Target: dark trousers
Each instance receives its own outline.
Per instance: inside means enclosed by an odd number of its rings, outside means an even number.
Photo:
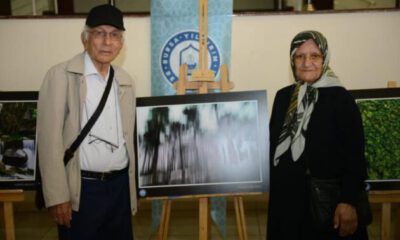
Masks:
[[[73,211],[71,225],[69,229],[63,226],[58,226],[59,240],[108,240],[112,239],[125,240],[133,240],[132,223],[130,201],[128,172],[106,181],[87,179],[82,179],[80,206],[78,212]]]

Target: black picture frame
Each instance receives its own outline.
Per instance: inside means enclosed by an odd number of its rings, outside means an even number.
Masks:
[[[138,196],[142,198],[163,197],[176,197],[194,195],[256,193],[267,192],[269,187],[269,135],[266,90],[236,92],[147,97],[137,98],[135,142],[137,159],[136,169]]]
[[[400,190],[400,150],[399,146],[400,142],[400,88],[379,88],[377,89],[365,89],[349,90],[350,94],[354,97],[361,113],[364,129],[366,147],[365,154],[368,165],[368,178],[367,182],[372,190]]]
[[[0,189],[33,189],[36,183],[37,165],[37,148],[36,117],[38,93],[34,91],[20,92],[15,91],[3,92],[0,91]]]

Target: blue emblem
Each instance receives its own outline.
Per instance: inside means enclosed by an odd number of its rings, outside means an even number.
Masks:
[[[188,75],[191,76],[191,72],[195,69],[197,68],[199,60],[199,50],[196,48],[191,44],[189,46],[181,50],[179,55],[179,59],[180,65],[185,64],[185,62],[188,66]]]
[[[162,49],[160,63],[161,61],[161,69],[164,77],[169,83],[173,84],[178,80],[179,76],[179,71],[180,65],[184,64],[188,64],[188,77],[190,77],[191,73],[194,69],[198,68],[199,60],[199,48],[198,50],[199,33],[196,31],[183,31],[185,32],[180,32],[174,35],[167,40]],[[218,74],[221,61],[221,57],[220,52],[213,40],[209,36],[208,41],[208,65],[210,70],[214,71],[216,77]]]

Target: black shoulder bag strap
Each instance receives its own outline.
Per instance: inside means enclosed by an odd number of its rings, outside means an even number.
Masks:
[[[110,91],[112,84],[114,76],[114,70],[112,66],[110,64],[110,71],[106,87],[103,94],[98,106],[97,107],[95,111],[81,131],[79,135],[71,145],[65,152],[64,157],[64,165],[66,165],[73,156],[75,152],[91,129],[94,124],[100,115],[104,107]]]
[[[109,94],[114,76],[114,71],[111,65],[110,70],[108,81],[105,89],[101,99],[95,111],[84,127],[81,131],[79,135],[69,148],[65,151],[64,158],[64,165],[66,165],[73,156],[75,151],[79,146],[94,124],[103,110],[104,106]],[[41,180],[41,175],[39,169],[37,165],[37,171],[38,173],[36,179],[36,189],[37,187],[35,198],[35,202],[36,206],[39,210],[45,207],[42,185]]]

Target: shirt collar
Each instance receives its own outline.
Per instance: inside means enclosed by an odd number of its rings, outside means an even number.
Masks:
[[[84,56],[84,75],[87,76],[94,74],[98,76],[98,77],[102,77],[101,76],[98,72],[91,59],[87,51],[85,51]],[[109,67],[108,72],[106,78],[107,80],[109,73],[110,69]]]

